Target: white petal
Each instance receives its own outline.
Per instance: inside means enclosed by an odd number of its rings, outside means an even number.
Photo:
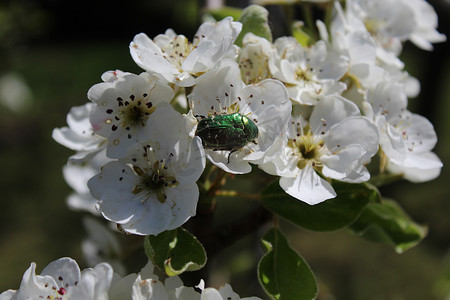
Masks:
[[[169,300],[167,293],[162,283],[159,281],[151,279],[143,280],[142,281],[141,276],[138,276],[133,284],[132,289],[132,300]]]
[[[46,275],[50,276],[58,280],[58,286],[66,288],[66,285],[73,286],[80,280],[80,270],[78,265],[75,260],[65,257],[66,258],[61,258],[52,262],[48,265],[42,270],[41,275],[45,276]]]
[[[197,78],[197,83],[188,98],[195,116],[196,115],[208,116],[208,112],[215,112],[220,113],[223,111],[223,107],[230,107],[232,103],[237,102],[242,90],[243,84],[240,78],[240,72],[239,67],[235,61],[226,59],[217,64],[217,67]]]
[[[44,299],[49,295],[54,295],[55,291],[59,291],[59,287],[54,278],[50,276],[41,276],[35,274],[36,265],[34,262],[30,264],[30,268],[26,270],[24,274],[21,282],[20,287],[16,294],[18,299],[29,299],[36,298],[40,296]]]
[[[112,268],[109,264],[105,263],[101,263],[92,268],[86,269],[82,271],[80,280],[77,285],[75,291],[76,292],[71,295],[71,299],[76,300],[85,300],[89,299],[96,300],[108,300],[108,292],[111,282],[113,274]]]
[[[173,188],[166,188],[167,201],[173,204],[170,206],[171,210],[170,223],[167,227],[168,231],[179,227],[187,221],[190,217],[195,216],[197,204],[199,196],[199,192],[197,184],[194,182],[190,182],[192,183],[180,184]]]
[[[408,149],[410,149],[414,152],[418,153],[423,152],[427,152],[433,149],[437,142],[437,136],[435,132],[432,124],[429,120],[422,116],[417,114],[411,114],[408,119],[409,126],[405,129],[405,131],[408,137],[407,144]]]
[[[375,155],[378,150],[379,138],[377,127],[368,118],[353,116],[345,119],[331,128],[328,133],[325,140],[327,147],[332,151],[336,151],[336,155],[339,155],[339,149],[346,149],[347,146],[356,145],[361,149],[359,154],[353,158],[357,161],[359,165],[368,163],[370,158]]]
[[[139,207],[140,202],[132,192],[134,186],[140,182],[140,180],[127,165],[115,161],[109,163],[104,166],[101,173],[95,176],[88,181],[88,186],[93,196],[100,201],[99,207],[100,211],[107,219],[118,223],[122,223],[127,221]]]
[[[140,67],[150,72],[154,72],[159,73],[166,79],[170,82],[174,82],[175,76],[179,74],[179,71],[167,60],[163,56],[161,49],[145,34],[142,33],[135,36],[133,40],[130,44],[130,52],[133,59]]]
[[[309,164],[304,169],[300,170],[297,176],[293,178],[285,177],[280,178],[280,185],[287,193],[293,197],[298,199],[311,205],[317,204],[326,200],[332,198],[336,197],[336,193],[330,184],[319,176]]]
[[[331,95],[322,97],[319,102],[315,107],[310,118],[311,129],[317,134],[339,122],[344,119],[350,116],[355,116],[360,115],[359,108],[352,102],[346,99],[341,96],[335,95]],[[326,127],[323,127],[323,123],[324,119],[326,123]]]
[[[7,290],[0,294],[0,300],[11,300],[16,299],[17,291],[15,290]]]
[[[286,90],[281,82],[269,79],[243,89],[243,98],[248,100],[248,106],[243,108],[240,113],[247,116],[252,120],[256,120],[259,133],[256,139],[256,144],[249,143],[248,146],[252,152],[244,159],[251,161],[257,160],[262,158],[267,150],[271,147],[275,140],[283,131],[290,117],[292,106],[287,94]]]
[[[389,162],[387,167],[389,171],[395,173],[399,173],[403,174],[404,178],[412,182],[417,183],[424,182],[432,180],[436,178],[440,175],[441,171],[443,165],[439,158],[432,152],[422,153],[419,155],[409,155],[404,165],[399,165],[391,161]],[[409,163],[407,162],[412,161]]]
[[[243,151],[239,151],[235,152],[230,155],[230,151],[215,151],[207,149],[205,152],[208,159],[214,164],[225,171],[229,173],[238,174],[243,174],[251,172],[251,167],[249,163],[243,159],[247,154]]]

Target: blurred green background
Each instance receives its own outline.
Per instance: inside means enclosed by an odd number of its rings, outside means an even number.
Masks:
[[[6,102],[18,95],[24,102],[0,105],[0,186],[2,191],[0,217],[0,292],[10,288],[18,289],[23,273],[33,261],[37,263],[39,271],[50,262],[65,255],[74,258],[85,268],[79,242],[86,236],[80,221],[85,213],[70,211],[64,201],[70,190],[63,179],[61,169],[72,152],[51,139],[52,128],[66,126],[66,114],[72,106],[86,104],[86,92],[93,84],[98,83],[103,72],[116,69],[137,73],[141,72],[129,56],[128,45],[136,33],[144,32],[152,37],[170,28],[189,37],[193,36],[198,26],[203,2],[194,0],[180,1],[112,1],[2,0],[0,6],[0,95]],[[319,282],[321,299],[446,299],[450,299],[450,174],[447,166],[450,161],[450,67],[448,43],[437,44],[433,52],[422,51],[407,42],[402,57],[408,71],[420,80],[422,89],[417,99],[410,99],[410,109],[429,118],[434,124],[439,140],[435,150],[445,165],[439,178],[431,182],[416,185],[403,181],[381,189],[383,195],[397,200],[413,219],[429,227],[429,234],[421,244],[401,255],[395,253],[391,247],[364,241],[344,230],[328,233],[316,233],[297,229],[287,224],[281,224],[292,244],[311,266]],[[250,278],[256,279],[255,263],[263,253],[253,237],[248,237],[225,251],[212,263],[215,270],[206,286],[219,285],[231,279],[232,286],[241,296],[264,295]],[[449,1],[431,1],[439,16],[439,30],[449,36],[450,5]],[[230,220],[230,213],[243,203],[230,200],[219,204],[218,212]],[[272,24],[277,24],[281,11],[278,7],[270,7]],[[243,1],[227,1],[228,5],[246,5]],[[139,271],[137,266],[128,271]]]

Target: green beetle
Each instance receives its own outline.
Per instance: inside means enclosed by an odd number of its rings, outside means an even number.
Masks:
[[[212,115],[207,117],[201,116],[196,116],[199,120],[195,135],[201,137],[203,146],[206,149],[231,151],[228,157],[228,163],[231,154],[245,146],[249,142],[257,143],[254,141],[258,136],[258,128],[254,122],[247,117],[238,113],[234,113],[230,114],[224,114]]]

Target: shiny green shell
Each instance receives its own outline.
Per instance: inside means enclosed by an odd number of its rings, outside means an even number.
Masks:
[[[196,135],[202,139],[202,143],[205,149],[224,150],[234,152],[245,146],[249,142],[253,142],[258,136],[258,128],[254,122],[247,117],[238,113],[234,113],[230,114],[226,114],[214,115],[206,117],[201,117],[197,126]]]

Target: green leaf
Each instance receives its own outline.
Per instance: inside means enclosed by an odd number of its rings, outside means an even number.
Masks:
[[[258,279],[265,291],[275,299],[280,300],[299,300],[314,299],[317,295],[317,285],[313,274],[309,267],[299,254],[290,247],[287,240],[278,229],[272,229],[263,237],[262,242],[267,252],[260,261],[258,265]]]
[[[170,276],[178,275],[186,271],[194,271],[202,268],[206,263],[206,253],[203,247],[195,237],[183,228],[179,227],[178,229],[163,232],[156,236],[146,236],[144,246],[146,254],[153,264],[162,270],[165,270],[166,274]]]
[[[336,230],[347,226],[354,222],[369,202],[374,202],[379,201],[379,194],[377,189],[366,183],[360,184],[351,184],[337,181],[333,183],[333,187],[337,193],[337,197],[312,206],[288,195],[279,185],[276,181],[263,190],[261,197],[262,204],[269,210],[296,225],[310,230],[319,231],[327,231]]]
[[[314,39],[305,31],[302,22],[297,22],[293,24],[292,29],[292,36],[296,39],[298,43],[304,47],[310,46],[314,43]]]
[[[235,44],[240,47],[242,46],[242,41],[245,34],[251,32],[257,36],[262,37],[272,42],[272,34],[270,28],[268,24],[268,11],[264,7],[257,5],[251,5],[244,9],[241,16],[238,21],[242,23],[243,25],[241,32],[237,38]]]
[[[349,228],[357,234],[370,241],[387,243],[394,246],[396,252],[401,253],[418,244],[427,234],[427,228],[418,224],[413,221],[409,217],[395,201],[386,199],[381,203],[373,203],[368,205],[361,215]]]

